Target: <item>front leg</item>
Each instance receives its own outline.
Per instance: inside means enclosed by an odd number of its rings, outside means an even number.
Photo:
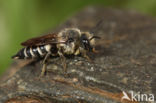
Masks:
[[[87,51],[84,51],[81,53],[83,57],[87,59],[90,63],[94,63],[93,62],[89,56],[87,55]]]
[[[64,73],[67,73],[67,70],[66,59],[62,52],[59,51],[58,53],[61,58],[62,63],[64,71]]]

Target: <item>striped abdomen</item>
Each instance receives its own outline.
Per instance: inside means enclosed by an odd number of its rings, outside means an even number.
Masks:
[[[14,56],[11,58],[18,59],[22,59],[37,58],[41,58],[45,56],[48,52],[51,52],[52,54],[56,54],[57,50],[56,52],[56,47],[55,47],[51,45],[40,45],[42,46],[29,47],[23,48]]]

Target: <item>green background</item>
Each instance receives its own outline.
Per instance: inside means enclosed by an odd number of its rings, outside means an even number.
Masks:
[[[51,29],[55,27],[59,24],[64,21],[69,17],[73,15],[77,12],[79,11],[86,6],[91,5],[100,5],[106,7],[118,8],[123,9],[128,9],[137,11],[147,15],[155,16],[156,14],[156,0],[0,0],[0,73],[1,73],[12,63],[11,56],[13,55],[21,48],[20,43],[30,38],[44,33],[51,30]]]

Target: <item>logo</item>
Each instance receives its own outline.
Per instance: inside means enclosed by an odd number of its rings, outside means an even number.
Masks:
[[[150,102],[154,101],[154,94],[143,94],[139,92],[135,93],[132,91],[131,91],[128,93],[127,94],[124,90],[122,93],[123,95],[121,99],[121,101],[125,100],[132,101],[137,101],[141,102],[146,101],[150,101]]]
[[[121,100],[126,99],[130,101],[131,101],[131,100],[127,94],[127,93],[123,91],[122,94],[123,92],[123,98],[122,96]]]

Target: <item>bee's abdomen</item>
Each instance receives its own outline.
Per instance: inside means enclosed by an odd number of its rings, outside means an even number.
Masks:
[[[22,48],[16,55],[11,58],[18,59],[24,59],[35,58],[39,58],[43,57],[49,52],[51,52],[51,45],[43,45],[39,46],[35,46]]]

